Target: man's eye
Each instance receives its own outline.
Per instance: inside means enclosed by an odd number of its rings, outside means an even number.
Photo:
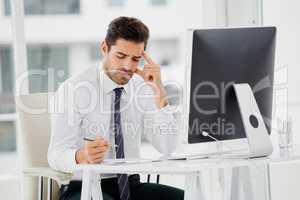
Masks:
[[[133,58],[132,60],[135,62],[139,62],[140,59],[137,59]]]
[[[124,59],[126,57],[124,56],[117,55],[116,57],[119,59]]]

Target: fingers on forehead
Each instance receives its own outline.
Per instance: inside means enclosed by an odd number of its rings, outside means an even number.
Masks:
[[[150,56],[145,52],[142,53],[142,54],[145,60],[149,63],[154,63]]]

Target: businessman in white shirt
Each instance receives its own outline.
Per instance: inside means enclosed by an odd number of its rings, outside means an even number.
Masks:
[[[52,103],[59,110],[52,117],[52,133],[48,153],[49,165],[56,170],[75,173],[73,180],[67,185],[62,185],[60,191],[60,200],[79,200],[81,192],[81,175],[74,172],[75,166],[82,163],[99,164],[105,159],[138,159],[140,155],[140,148],[142,133],[146,136],[155,148],[164,155],[168,155],[175,149],[178,136],[177,122],[174,117],[172,108],[166,100],[166,92],[161,80],[160,66],[155,63],[145,51],[149,35],[149,31],[146,25],[136,18],[126,17],[120,17],[113,20],[109,25],[105,39],[101,44],[101,51],[103,55],[103,61],[102,66],[89,68],[78,75],[70,78],[61,85],[56,93]],[[119,199],[124,200],[133,199],[169,199],[176,200],[183,199],[183,190],[161,184],[141,183],[139,175],[114,174],[101,175],[101,184],[104,200]],[[143,68],[139,66],[141,59],[145,61]]]

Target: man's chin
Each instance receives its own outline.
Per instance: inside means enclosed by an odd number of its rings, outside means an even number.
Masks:
[[[117,84],[122,85],[124,85],[128,83],[130,81],[131,77],[132,76],[128,77],[130,76],[126,77],[124,76],[119,79],[119,83]]]

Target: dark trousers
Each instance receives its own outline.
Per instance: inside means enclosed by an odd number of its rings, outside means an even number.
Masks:
[[[139,175],[130,175],[129,178],[130,191],[131,195],[131,200],[184,200],[184,191],[176,188],[164,185],[151,183],[141,183]],[[67,185],[63,185],[60,190],[60,200],[80,200],[82,181],[72,181]],[[119,195],[117,183],[117,178],[111,178],[107,179],[101,179],[101,186],[104,200],[119,200]]]

